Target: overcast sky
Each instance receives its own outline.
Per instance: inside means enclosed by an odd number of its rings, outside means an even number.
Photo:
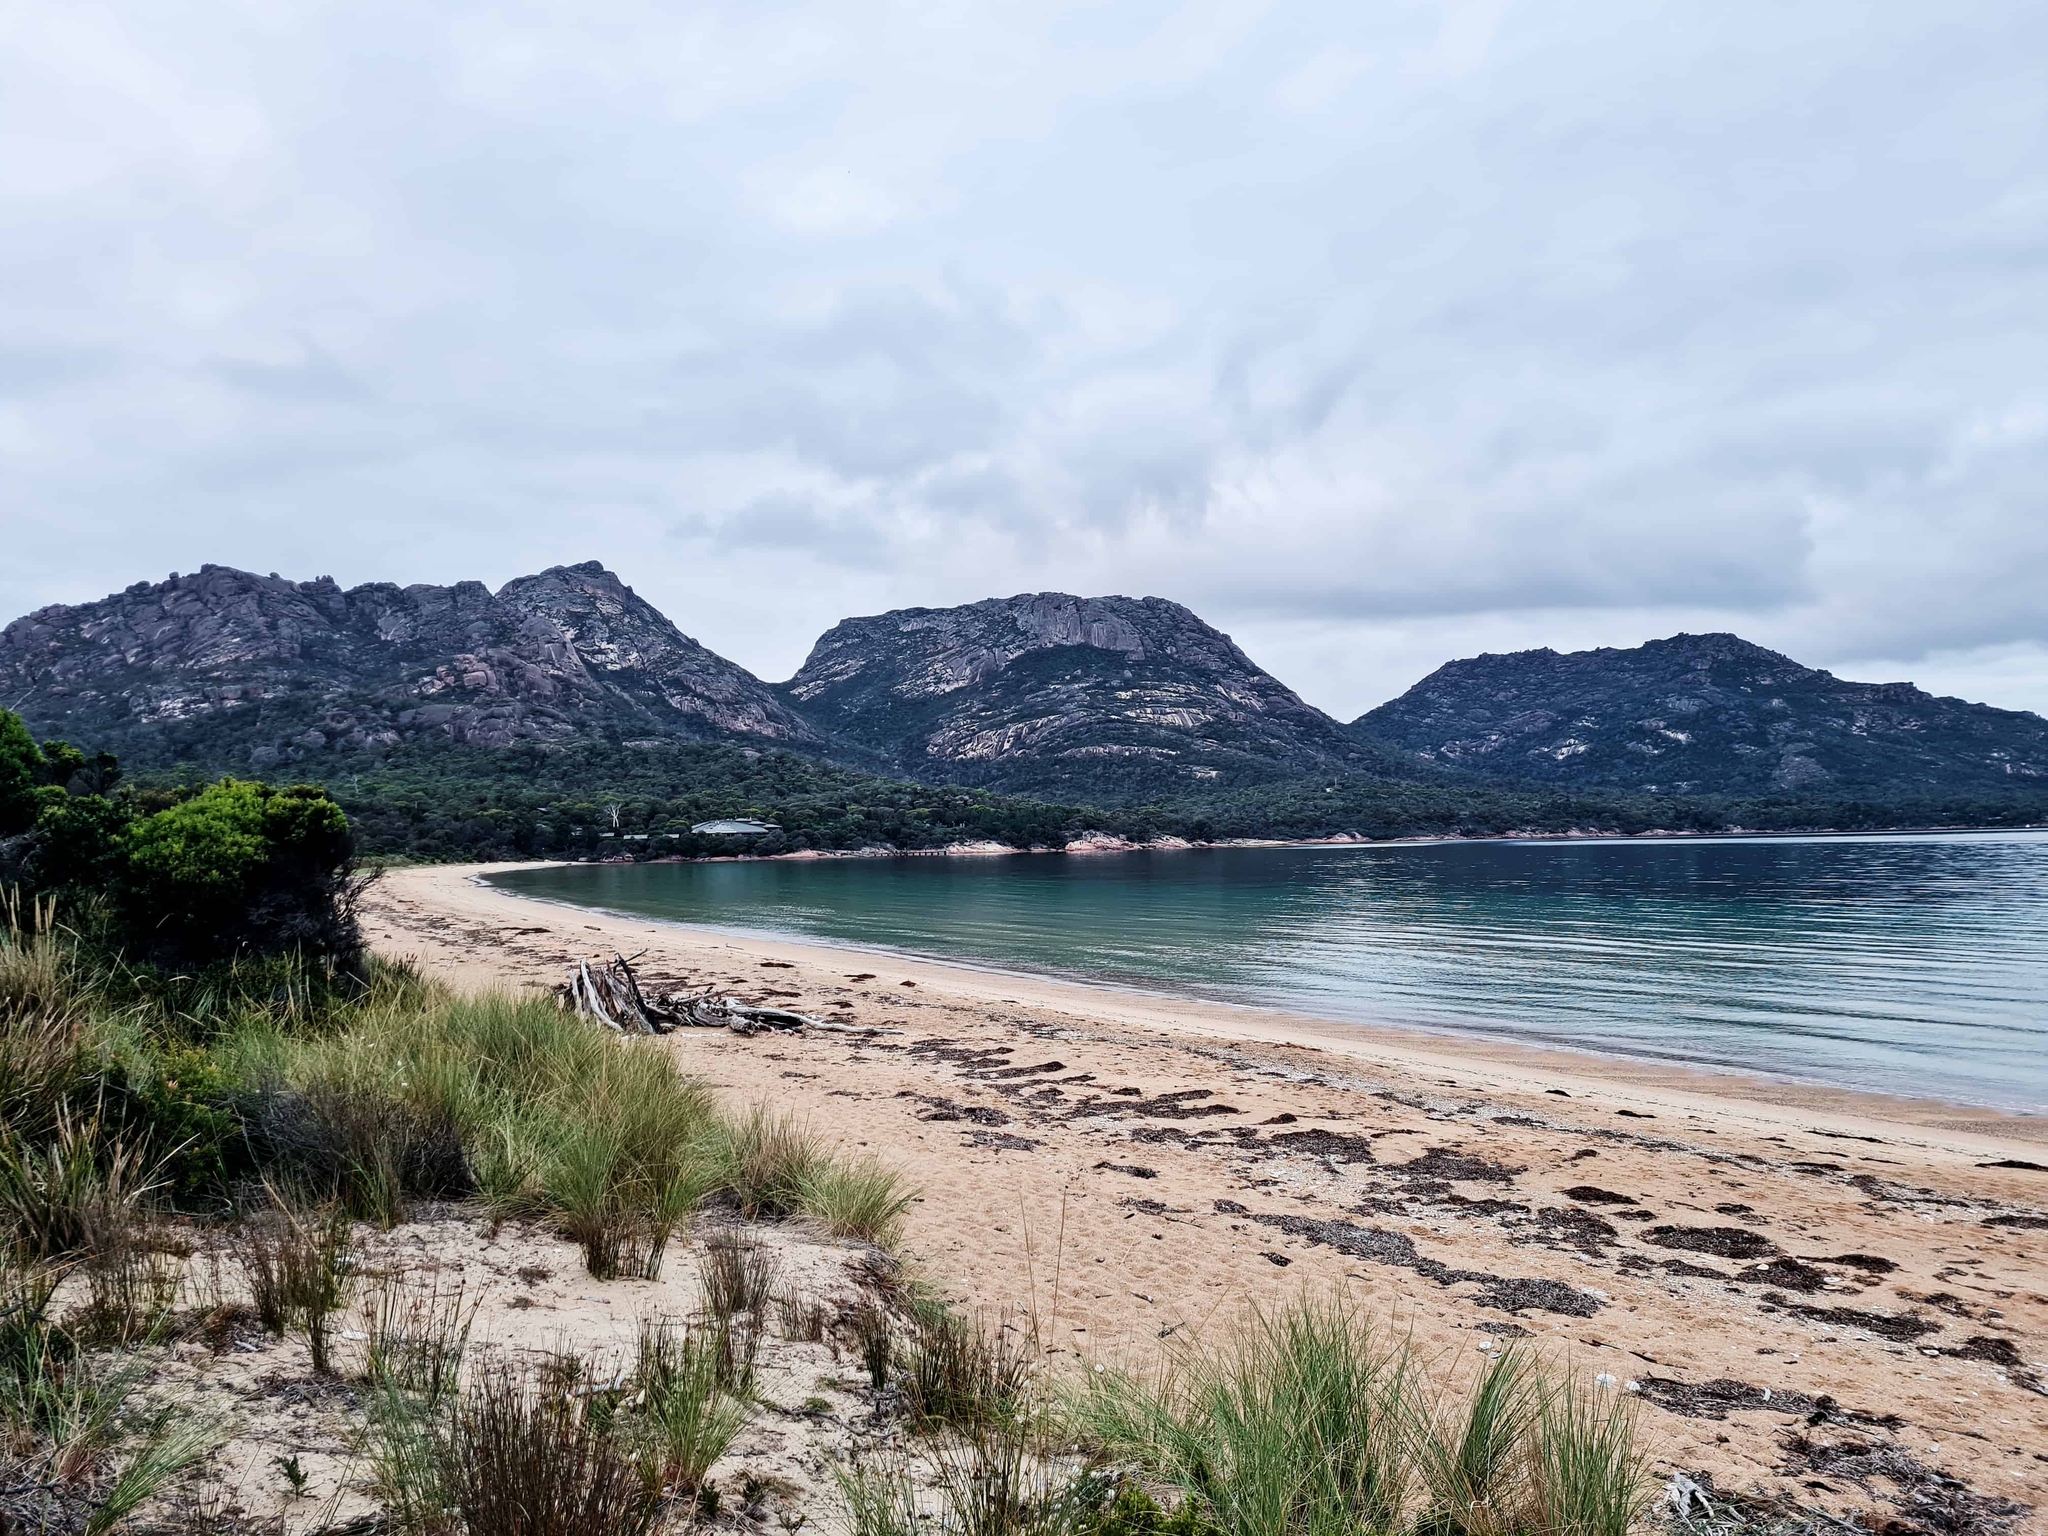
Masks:
[[[16,0],[0,27],[0,619],[216,561],[308,579],[499,582],[549,564],[599,558],[714,650],[779,679],[840,616],[1041,589],[1168,596],[1195,607],[1311,701],[1348,719],[1455,655],[1727,628],[1838,672],[2048,711],[2048,9],[2039,0],[1248,4],[532,4],[162,5]]]

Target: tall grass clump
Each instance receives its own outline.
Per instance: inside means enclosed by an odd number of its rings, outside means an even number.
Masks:
[[[1539,1413],[1540,1437],[1534,1470],[1533,1503],[1542,1529],[1574,1536],[1624,1536],[1646,1516],[1657,1490],[1646,1459],[1636,1444],[1634,1407],[1628,1399],[1587,1384],[1570,1373],[1545,1391]]]
[[[0,1248],[0,1515],[26,1529],[107,1531],[220,1441],[220,1426],[206,1417],[167,1409],[143,1413],[135,1395],[150,1371],[147,1355],[91,1352],[52,1317],[51,1308],[64,1268],[12,1249]]]
[[[1624,1536],[1645,1514],[1651,1482],[1635,1440],[1632,1402],[1550,1371],[1534,1356],[1509,1349],[1490,1359],[1465,1391],[1432,1386],[1403,1343],[1383,1340],[1348,1300],[1303,1298],[1274,1313],[1256,1313],[1212,1348],[1180,1350],[1151,1376],[1104,1370],[1067,1393],[1061,1412],[1067,1431],[1103,1455],[1135,1464],[1178,1494],[1183,1515],[1227,1536],[1269,1536],[1283,1532],[1370,1532],[1418,1536]]]
[[[759,1103],[731,1127],[725,1149],[725,1181],[742,1214],[749,1219],[789,1217],[806,1210],[806,1189],[815,1185],[831,1163],[822,1142],[797,1116],[776,1113]]]
[[[229,1243],[248,1290],[252,1309],[265,1328],[277,1337],[294,1330],[306,1340],[315,1374],[334,1375],[331,1347],[335,1315],[349,1298],[356,1278],[356,1251],[352,1221],[345,1207],[335,1204],[301,1209],[273,1188],[269,1207],[245,1217],[231,1233]]]
[[[1075,1428],[1113,1455],[1135,1461],[1174,1488],[1226,1536],[1263,1536],[1286,1531],[1392,1531],[1400,1525],[1409,1487],[1407,1403],[1411,1370],[1404,1349],[1381,1341],[1358,1311],[1345,1302],[1303,1300],[1276,1314],[1255,1314],[1215,1350],[1180,1354],[1155,1380],[1115,1371],[1094,1376],[1068,1406]]]
[[[727,1141],[708,1090],[682,1075],[658,1044],[616,1040],[544,1000],[492,995],[466,999],[410,982],[364,1004],[345,1030],[310,1040],[273,1032],[242,1043],[248,1072],[264,1081],[270,1109],[260,1128],[268,1153],[366,1219],[391,1223],[413,1199],[478,1192],[499,1216],[550,1219],[582,1247],[593,1275],[656,1278],[671,1234],[724,1179]]]
[[[442,1480],[448,1502],[467,1536],[643,1536],[654,1529],[664,1513],[660,1495],[615,1433],[612,1416],[590,1411],[591,1401],[506,1369],[488,1372],[455,1406],[442,1448]]]
[[[67,1107],[89,1095],[92,1075],[87,1039],[93,994],[92,978],[78,956],[76,943],[56,929],[51,903],[21,900],[12,890],[0,891],[0,1126],[21,1143],[33,1144],[51,1136]]]
[[[658,1318],[642,1323],[633,1377],[642,1401],[638,1416],[643,1468],[651,1485],[672,1498],[694,1495],[753,1415],[751,1404],[730,1380],[729,1342],[725,1323],[695,1330],[672,1319]]]
[[[903,1217],[916,1197],[900,1175],[875,1158],[865,1156],[851,1160],[825,1159],[803,1178],[796,1192],[797,1206],[834,1236],[868,1242],[883,1248],[893,1248],[901,1238]]]
[[[700,1271],[706,1310],[721,1321],[740,1313],[757,1317],[764,1311],[771,1296],[778,1267],[771,1249],[728,1228],[713,1233],[705,1242]]]
[[[454,1394],[482,1295],[472,1295],[461,1278],[445,1283],[437,1273],[423,1280],[387,1279],[359,1303],[359,1318],[364,1336],[365,1378],[374,1386],[389,1386],[413,1395],[429,1410],[437,1409]]]
[[[929,1305],[918,1313],[904,1351],[902,1383],[905,1405],[914,1423],[927,1427],[944,1426],[970,1429],[1015,1419],[1021,1411],[1032,1366],[1024,1345],[1013,1334],[999,1330],[992,1333],[950,1308]]]

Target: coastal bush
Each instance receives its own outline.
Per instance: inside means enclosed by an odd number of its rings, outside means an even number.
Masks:
[[[39,748],[19,716],[11,711],[0,708],[0,839],[24,833],[35,820],[39,809],[37,791],[43,782],[44,761]]]
[[[325,790],[306,785],[277,790],[265,784],[225,779],[128,827],[109,891],[128,937],[147,951],[179,962],[220,960],[242,952],[269,953],[288,951],[353,959],[362,948],[351,905],[349,874],[354,848],[346,816]]]

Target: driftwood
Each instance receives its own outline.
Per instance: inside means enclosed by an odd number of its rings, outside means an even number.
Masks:
[[[669,992],[653,999],[643,993],[629,958],[615,953],[610,962],[579,960],[557,994],[566,1009],[623,1033],[665,1034],[679,1027],[724,1028],[743,1034],[805,1029],[841,1033],[873,1033],[882,1032],[817,1019],[786,1009],[747,1004],[738,998],[717,996],[711,987],[697,993]]]

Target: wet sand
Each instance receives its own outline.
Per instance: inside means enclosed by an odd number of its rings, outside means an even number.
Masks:
[[[553,986],[577,956],[640,952],[641,975],[658,987],[707,986],[877,1032],[743,1037],[724,1031],[680,1031],[662,1045],[727,1096],[795,1109],[833,1139],[885,1155],[919,1184],[907,1252],[934,1284],[1036,1333],[1064,1362],[1135,1356],[1300,1290],[1342,1287],[1433,1356],[1461,1363],[1521,1337],[1646,1400],[1640,1424],[1661,1465],[1835,1511],[1859,1509],[1929,1527],[1996,1530],[2004,1499],[2048,1509],[2048,1119],[1348,1024],[584,912],[483,887],[474,866],[396,870],[368,895],[365,925],[381,953],[412,955],[458,987]]]

